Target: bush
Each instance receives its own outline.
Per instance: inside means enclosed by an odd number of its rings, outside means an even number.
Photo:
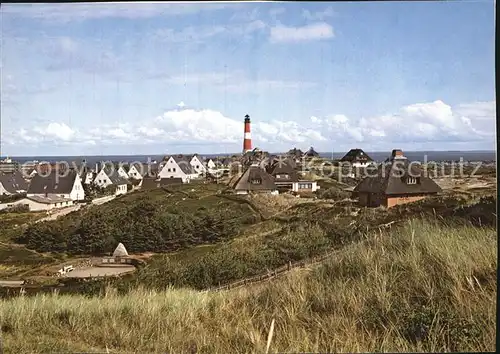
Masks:
[[[11,203],[22,199],[26,197],[26,193],[21,193],[23,194],[2,195],[0,195],[0,203]]]
[[[329,199],[340,200],[348,198],[351,196],[351,193],[338,188],[339,187],[331,187],[325,190],[320,189],[317,193],[318,198],[325,199]]]
[[[218,242],[235,236],[241,224],[238,218],[245,216],[244,223],[248,224],[256,221],[252,213],[248,214],[247,206],[224,200],[207,198],[203,200],[214,204],[208,208],[200,208],[198,200],[183,198],[174,203],[173,198],[164,193],[152,199],[153,193],[134,193],[116,199],[101,206],[96,206],[67,215],[55,221],[37,223],[29,227],[17,241],[27,244],[27,247],[40,251],[66,251],[72,254],[101,254],[111,252],[119,242],[124,243],[129,252],[164,252],[199,244]],[[167,197],[169,202],[165,203]]]
[[[0,210],[0,214],[13,213],[25,213],[30,211],[29,206],[30,205],[22,204],[19,204],[3,209]]]

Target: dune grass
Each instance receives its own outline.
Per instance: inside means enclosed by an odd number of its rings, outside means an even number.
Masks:
[[[270,352],[293,352],[302,351],[325,352],[428,351],[495,351],[495,338],[497,243],[495,229],[461,225],[445,225],[433,221],[413,220],[400,228],[378,234],[368,234],[363,242],[347,246],[335,257],[316,267],[294,270],[283,278],[239,289],[214,293],[183,289],[171,289],[156,292],[138,288],[125,295],[119,295],[111,288],[101,297],[38,295],[34,297],[21,297],[0,301],[0,317],[4,350],[9,353],[72,351],[151,352],[265,353],[270,323],[275,320]]]

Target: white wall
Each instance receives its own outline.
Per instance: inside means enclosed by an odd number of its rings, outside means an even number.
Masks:
[[[185,183],[189,183],[190,178],[191,176],[186,175],[180,168],[173,158],[171,156],[170,159],[166,162],[164,166],[159,173],[159,177],[162,178],[181,178],[184,184]]]
[[[83,186],[81,182],[81,178],[77,175],[75,179],[73,187],[71,192],[69,196],[69,198],[75,201],[76,200],[84,200],[85,196]]]
[[[129,177],[129,176],[126,171],[125,171],[123,167],[120,166],[117,171],[118,175],[123,178],[128,179]]]
[[[292,191],[297,192],[306,192],[304,191],[311,192],[316,192],[316,191],[321,188],[318,186],[316,181],[299,181],[301,182],[297,182],[293,183],[292,187]],[[313,188],[309,189],[303,189],[299,188],[299,184],[311,184]]]
[[[87,174],[86,172],[85,179],[84,183],[87,184],[91,184],[93,181],[93,172],[88,172]]]
[[[62,208],[70,206],[74,204],[73,201],[60,202],[56,204],[49,204],[41,203],[25,198],[14,202],[8,203],[0,204],[0,210],[16,205],[28,205],[30,211],[45,211],[49,210]]]
[[[4,187],[2,183],[0,183],[0,195],[11,195],[11,193],[7,191]]]
[[[129,169],[128,176],[128,178],[133,178],[138,180],[142,180],[143,177],[142,176],[136,168],[132,165]]]
[[[123,185],[117,185],[116,188],[115,195],[117,195],[126,194],[127,192],[127,185],[125,184]]]
[[[215,169],[216,166],[212,159],[209,159],[207,163],[207,167],[210,169]]]
[[[105,188],[113,183],[111,181],[109,178],[104,171],[105,170],[101,170],[97,175],[93,183],[98,186],[102,188]]]
[[[197,156],[193,156],[193,157],[190,162],[191,165],[196,172],[198,174],[205,173],[206,171],[206,169],[202,162]]]
[[[364,162],[366,163],[358,162],[354,162],[353,164],[352,162],[352,167],[365,167],[370,165],[372,163],[370,162]]]

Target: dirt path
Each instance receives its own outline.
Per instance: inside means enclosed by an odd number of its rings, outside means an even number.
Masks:
[[[39,222],[46,221],[56,220],[58,217],[63,216],[72,212],[75,211],[79,210],[82,206],[82,204],[76,204],[78,205],[71,206],[54,212],[48,216],[40,219],[35,222]]]

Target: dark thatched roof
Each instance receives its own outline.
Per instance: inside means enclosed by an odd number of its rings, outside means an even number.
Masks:
[[[272,165],[268,167],[267,172],[275,178],[275,182],[298,182],[299,178],[297,172],[293,166],[292,161],[294,165],[294,161],[284,160],[275,161]]]
[[[352,149],[339,161],[346,162],[351,162],[349,163],[359,162],[364,163],[373,161],[373,159],[366,154],[362,149]]]
[[[304,153],[304,156],[307,157],[319,157],[319,154],[315,151],[313,147],[310,147],[308,151]]]
[[[257,166],[250,166],[242,175],[236,183],[234,189],[238,191],[238,190],[251,191],[272,191],[277,189],[274,178],[263,169]]]
[[[15,171],[11,173],[0,173],[0,183],[7,192],[13,194],[21,193],[26,192],[28,188],[28,184],[23,177],[22,173],[18,171]]]
[[[29,186],[27,193],[30,194],[69,194],[72,190],[76,178],[80,178],[75,170],[71,170],[63,174],[59,173],[56,171],[51,172],[49,175],[41,174],[36,174],[33,178]]]
[[[442,190],[433,180],[426,176],[420,166],[415,163],[411,163],[405,159],[396,159],[390,162],[382,164],[377,170],[377,175],[365,177],[354,189],[354,192],[379,193],[386,195],[426,194],[440,193]],[[407,184],[407,177],[414,177],[418,180],[416,184]]]

